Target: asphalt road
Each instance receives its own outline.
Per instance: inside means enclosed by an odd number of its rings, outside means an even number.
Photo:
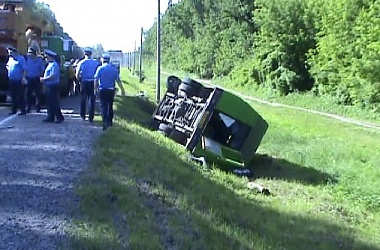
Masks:
[[[2,121],[8,117],[8,113],[10,112],[10,108],[9,105],[1,104],[0,105],[0,123],[1,125],[1,121]]]
[[[65,228],[71,224],[73,219],[73,213],[77,208],[78,199],[73,190],[75,181],[89,164],[93,153],[91,148],[102,133],[102,128],[81,119],[78,112],[80,102],[78,97],[70,97],[61,100],[61,105],[65,120],[62,124],[45,123],[41,122],[46,116],[46,109],[39,113],[31,113],[25,116],[12,115],[8,116],[11,107],[1,105],[0,110],[0,242],[0,249],[72,249]]]

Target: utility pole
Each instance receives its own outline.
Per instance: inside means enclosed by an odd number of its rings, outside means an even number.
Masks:
[[[132,71],[131,68],[132,70],[132,62],[133,64],[132,57],[132,51],[130,51],[129,54],[129,70]]]
[[[130,51],[129,54],[129,68],[132,72],[133,59],[132,55],[132,51]]]
[[[141,84],[143,80],[142,77],[142,65],[143,49],[143,27],[141,27],[140,45],[140,49],[139,66],[139,81]]]
[[[135,42],[133,56],[133,64],[132,75],[136,74],[135,73],[136,68],[135,70],[136,67],[136,40]]]
[[[131,52],[129,51],[127,55],[128,55],[127,59],[128,57],[128,68],[130,71],[131,63]]]
[[[159,102],[161,98],[160,97],[160,74],[161,68],[160,70],[161,56],[161,37],[160,30],[161,32],[160,23],[161,16],[160,9],[160,0],[158,0],[158,4],[157,21],[157,68],[156,87],[156,101]]]

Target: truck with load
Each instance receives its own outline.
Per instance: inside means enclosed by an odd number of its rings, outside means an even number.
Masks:
[[[268,124],[254,109],[238,96],[230,92],[215,86],[204,86],[200,83],[190,78],[186,78],[182,80],[175,76],[169,76],[167,79],[167,90],[152,115],[151,124],[152,128],[157,130],[185,147],[196,157],[204,157],[208,160],[213,162],[228,161],[245,166],[249,166],[263,137],[268,129]]]
[[[0,0],[0,85],[0,102],[4,102],[7,100],[8,88],[8,81],[6,63],[8,59],[7,48],[10,47],[15,47],[21,55],[26,55],[27,49],[29,47],[34,47],[41,57],[42,55],[43,49],[49,49],[55,51],[58,55],[57,59],[61,66],[61,76],[60,80],[61,90],[61,95],[64,96],[68,94],[69,86],[67,69],[64,64],[65,60],[63,48],[63,38],[60,36],[55,34],[55,25],[33,11],[30,6],[26,6],[27,1],[19,0]]]

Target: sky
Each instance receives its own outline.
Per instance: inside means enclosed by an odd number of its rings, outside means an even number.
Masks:
[[[158,14],[158,0],[38,0],[38,2],[46,3],[55,14],[57,20],[63,28],[64,32],[68,33],[76,42],[81,47],[91,47],[97,44],[101,44],[105,50],[121,50],[125,52],[133,51],[135,46],[139,47],[140,41],[141,28],[147,30],[152,27]],[[160,0],[161,4],[161,13],[164,13],[168,5],[168,0]],[[173,3],[179,2],[174,0]]]

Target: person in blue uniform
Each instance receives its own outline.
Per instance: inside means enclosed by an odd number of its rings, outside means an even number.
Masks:
[[[25,86],[27,82],[26,77],[27,72],[27,68],[26,61],[24,57],[18,53],[17,49],[13,47],[9,47],[8,52],[9,58],[6,65],[8,72],[10,95],[12,100],[11,105],[11,111],[8,115],[12,115],[17,113],[17,109],[21,110],[20,111],[19,115],[26,115],[25,94]]]
[[[27,58],[26,62],[27,66],[27,73],[26,77],[27,81],[27,107],[26,112],[29,113],[34,103],[35,104],[37,112],[40,112],[42,100],[42,85],[39,78],[43,75],[45,67],[45,63],[43,59],[37,55],[36,51],[33,47],[29,47],[27,53]]]
[[[125,95],[125,91],[121,82],[120,79],[118,70],[110,64],[110,55],[106,53],[102,55],[102,65],[98,67],[98,68],[95,74],[95,91],[99,94],[101,113],[103,124],[103,131],[107,130],[111,126],[113,125],[113,105],[115,93],[115,85],[116,81],[123,95]]]
[[[76,75],[77,79],[80,79],[80,88],[81,100],[80,115],[84,121],[86,118],[86,107],[87,99],[89,102],[88,121],[92,122],[94,118],[95,104],[95,100],[96,98],[94,94],[94,75],[99,64],[96,60],[91,58],[92,54],[92,49],[84,49],[85,58],[78,63],[76,70]]]
[[[61,112],[60,104],[59,99],[59,94],[60,68],[59,64],[55,60],[57,53],[47,49],[44,51],[46,56],[47,64],[44,74],[39,80],[44,84],[45,88],[46,101],[47,111],[47,118],[42,121],[51,123],[53,122],[58,123],[64,122],[64,118]]]

